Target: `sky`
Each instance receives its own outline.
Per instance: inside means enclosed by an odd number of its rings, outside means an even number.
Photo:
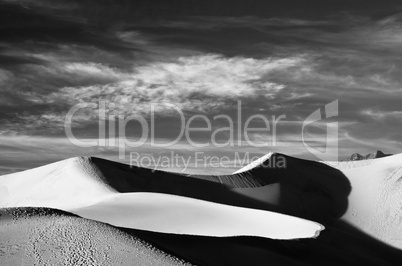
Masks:
[[[190,159],[187,170],[180,163],[157,167],[166,170],[205,173],[229,173],[241,167],[235,155],[261,156],[272,151],[308,159],[320,159],[311,149],[342,158],[355,152],[364,153],[380,150],[389,153],[402,152],[402,75],[402,3],[398,1],[352,1],[284,0],[278,1],[256,0],[226,0],[122,1],[0,0],[0,174],[15,172],[76,156],[96,156],[130,164],[130,151],[136,156],[154,158],[148,167],[155,167],[157,159],[174,155]],[[124,147],[98,144],[90,147],[80,147],[72,143],[66,132],[66,124],[76,139],[87,141],[113,137],[112,131],[106,130],[105,136],[98,129],[112,125],[115,120],[115,136],[135,143],[144,133],[142,121],[154,125],[143,144],[132,148],[122,141]],[[195,163],[195,152],[211,157],[228,157],[224,167],[207,167]],[[326,119],[324,110],[326,105],[337,101],[337,115]],[[317,110],[321,110],[324,118],[307,127],[302,125]],[[180,130],[189,122],[193,128],[206,128],[208,119],[210,130],[195,130],[180,138]],[[221,145],[195,147],[188,139],[196,143],[211,143],[212,138]],[[335,139],[325,133],[336,123],[338,135]],[[248,131],[247,140],[242,132],[251,116],[249,127],[262,129]],[[85,104],[65,122],[71,108]],[[165,144],[177,139],[175,144],[164,147],[151,143]],[[273,119],[280,119],[273,133]],[[336,152],[330,144],[336,142],[338,148]],[[103,118],[99,110],[107,115]]]

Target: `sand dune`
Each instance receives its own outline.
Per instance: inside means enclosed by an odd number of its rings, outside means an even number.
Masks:
[[[29,170],[12,174],[6,175],[0,177],[0,191],[4,192],[0,199],[0,208],[13,207],[45,207],[61,209],[70,208],[75,206],[80,207],[83,205],[90,205],[98,201],[100,197],[113,194],[116,190],[101,180],[94,167],[89,163],[87,163],[87,158],[81,157],[76,157]]]
[[[156,193],[122,193],[114,195],[92,206],[77,209],[69,210],[82,217],[108,223],[116,226],[157,232],[206,236],[256,236],[274,239],[294,239],[316,237],[323,228],[320,224],[299,218],[267,211],[237,207],[189,198],[166,194]]]
[[[40,208],[13,208],[0,210],[0,265],[158,265],[188,265],[176,257],[180,257],[195,265],[260,265],[264,263],[275,265],[354,265],[363,263],[367,265],[393,265],[402,258],[401,253],[364,236],[354,235],[347,232],[329,227],[316,238],[293,241],[273,240],[268,238],[254,237],[216,237],[170,234],[115,227],[78,217],[72,214],[57,210]]]
[[[206,201],[202,201],[196,198],[219,200],[220,197],[235,204],[242,196],[214,182],[206,181],[199,178],[167,173],[159,171],[155,173],[149,169],[132,168],[127,170],[126,166],[104,160],[84,157],[70,159],[31,170],[0,177],[0,185],[7,193],[0,203],[0,207],[44,207],[55,208],[76,213],[85,217],[120,226],[159,232],[198,235],[224,236],[248,235],[281,239],[291,239],[311,237],[316,237],[324,227],[318,223],[277,213],[237,207]],[[131,214],[126,219],[127,213]]]
[[[9,207],[32,206],[57,208],[62,209],[94,204],[100,198],[118,192],[155,192],[188,197],[236,206],[243,207],[277,211],[288,214],[319,221],[336,218],[343,214],[346,208],[349,183],[340,171],[320,163],[298,159],[274,153],[268,160],[273,160],[280,156],[286,159],[286,168],[255,167],[247,171],[231,175],[186,175],[135,167],[131,167],[127,165],[96,158],[83,157],[70,159],[46,166],[27,171],[0,177],[0,186],[10,196],[3,196],[0,207]],[[254,190],[250,188],[259,188]]]
[[[323,164],[328,165],[340,171],[343,174],[338,174],[339,182],[346,183],[345,180],[350,184],[350,189],[339,189],[339,193],[344,195],[345,204],[341,211],[342,215],[339,218],[369,235],[395,247],[402,249],[402,158],[402,154],[394,155],[386,155],[381,152],[376,152],[358,160],[337,162],[322,162]],[[271,153],[263,157],[259,160],[260,164],[251,164],[236,172],[237,173],[246,173],[261,168],[261,164],[275,155]],[[287,191],[279,187],[279,202],[283,201],[284,194]],[[285,208],[287,213],[297,215],[292,209],[293,200],[289,208]],[[292,163],[293,170],[302,172],[303,169]],[[326,184],[322,183],[322,188],[329,189],[330,182]],[[327,179],[323,171],[322,179],[327,181],[337,181]],[[267,173],[273,173],[272,169],[267,169]],[[304,193],[299,189],[293,193]],[[306,216],[312,220],[313,217]],[[314,169],[310,169],[312,173]],[[334,194],[337,192],[333,190]]]
[[[243,172],[230,175],[196,175],[169,173],[162,171],[153,171],[149,169],[134,167],[97,158],[90,158],[89,161],[97,171],[103,180],[119,192],[156,192],[188,197],[236,206],[276,211],[318,221],[324,221],[338,218],[345,212],[347,204],[347,197],[350,191],[350,183],[339,170],[320,163],[291,157],[281,154],[271,154],[264,163],[264,167],[255,167]],[[286,168],[275,167],[275,162],[283,158],[286,162]]]
[[[268,244],[257,239],[286,239],[312,237],[321,228],[316,222],[322,223],[331,233],[321,232],[320,236],[308,245],[296,248],[315,255],[322,247],[326,256],[336,260],[337,256],[361,254],[359,261],[364,261],[363,256],[370,251],[372,261],[388,261],[387,256],[402,258],[400,253],[380,243],[385,243],[401,249],[402,199],[400,180],[402,173],[402,154],[371,160],[347,162],[326,163],[303,160],[280,154],[270,154],[265,156],[262,164],[254,164],[231,175],[197,175],[179,174],[134,167],[97,158],[83,157],[70,159],[34,169],[0,177],[0,207],[22,207],[26,206],[47,207],[73,211],[80,215],[117,226],[137,229],[130,229],[165,250],[194,262],[211,262],[189,247],[186,238],[201,241],[192,248],[203,250],[216,241],[216,236],[229,247],[226,258],[217,261],[240,265],[241,257],[231,256],[238,249],[253,257],[254,252],[263,257],[268,254],[282,258],[292,256],[287,250],[295,247],[292,241],[287,244]],[[274,160],[279,156],[286,158],[286,168],[274,168],[269,160]],[[242,239],[226,237],[236,235],[260,236]],[[213,247],[208,252],[220,251],[225,253],[224,248]],[[347,249],[339,249],[341,243],[350,243]],[[315,221],[309,221],[281,214],[287,214]],[[178,240],[176,244],[168,245],[169,241]],[[299,257],[295,256],[291,262],[297,262]],[[278,251],[277,245],[284,247]],[[347,262],[354,261],[348,257]],[[252,248],[258,247],[258,252]]]
[[[341,161],[350,161],[367,160],[381,158],[393,155],[391,154],[387,154],[383,152],[378,150],[378,151],[364,155],[363,155],[359,153],[354,153],[348,157]]]
[[[10,209],[0,209],[0,265],[8,266],[17,265],[117,265],[186,265],[183,261],[162,251],[138,238],[108,225],[102,223],[81,218],[71,214],[57,210],[40,208],[14,208]]]
[[[348,209],[341,219],[355,226],[368,234],[381,240],[391,245],[402,249],[402,154],[395,155],[376,159],[350,162],[332,163],[330,164],[342,171],[351,183],[352,189],[348,199]]]

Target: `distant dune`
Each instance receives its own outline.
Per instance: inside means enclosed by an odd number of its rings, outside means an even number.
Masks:
[[[362,155],[358,153],[354,153],[350,156],[343,160],[341,161],[351,161],[364,160],[381,158],[393,155],[391,154],[387,154],[383,152],[378,150],[378,151],[364,155]]]

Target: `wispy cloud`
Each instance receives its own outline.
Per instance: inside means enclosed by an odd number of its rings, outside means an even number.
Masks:
[[[17,118],[32,122],[28,124],[31,130],[36,126],[40,128],[47,123],[58,129],[63,125],[66,113],[73,105],[83,102],[97,104],[101,99],[115,104],[115,113],[125,115],[136,113],[146,115],[150,113],[150,103],[173,103],[184,111],[198,111],[205,112],[224,107],[227,101],[248,98],[264,97],[268,99],[273,97],[283,89],[285,85],[270,80],[270,75],[286,72],[291,68],[300,67],[304,64],[305,59],[301,57],[256,59],[240,57],[227,58],[216,54],[209,54],[201,56],[180,57],[169,62],[154,62],[146,65],[133,67],[130,72],[98,63],[64,62],[51,61],[47,58],[47,65],[29,65],[24,68],[26,77],[14,81],[13,89],[31,82],[30,75],[37,74],[33,84],[39,87],[39,91],[27,91],[19,95],[33,104],[59,107],[55,110],[46,108],[36,114],[20,114]],[[97,110],[87,116],[88,119],[97,115]],[[166,110],[156,109],[161,112]]]
[[[199,16],[192,16],[194,17],[179,20],[155,21],[148,22],[148,26],[182,29],[203,30],[217,30],[227,28],[250,28],[263,30],[268,27],[278,27],[282,28],[291,27],[320,26],[331,25],[331,23],[327,21],[308,20],[288,18],[278,18],[280,17],[267,18],[251,16],[235,17],[219,17],[207,16],[203,17]]]
[[[20,5],[25,8],[27,9],[32,8],[42,8],[56,10],[61,10],[59,9],[65,10],[69,10],[78,8],[80,6],[77,4],[72,2],[66,3],[65,1],[55,0],[51,1],[45,0],[1,0],[0,2],[1,2]]]
[[[388,118],[401,119],[402,117],[402,111],[384,111],[373,109],[366,109],[361,112],[364,115],[374,119],[381,119]]]

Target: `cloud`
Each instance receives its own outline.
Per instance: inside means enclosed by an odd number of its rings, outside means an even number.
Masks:
[[[136,78],[147,86],[155,86],[168,91],[177,91],[177,94],[184,94],[184,96],[188,96],[193,93],[202,93],[212,96],[235,97],[250,96],[254,96],[257,90],[264,90],[268,92],[278,90],[282,88],[281,84],[276,84],[272,82],[264,82],[264,78],[271,72],[275,70],[284,70],[301,63],[304,59],[300,58],[270,59],[270,58],[260,60],[256,59],[237,57],[229,58],[225,58],[219,55],[208,55],[189,57],[180,57],[176,62],[168,63],[160,63],[138,68]]]
[[[153,22],[149,23],[149,26],[170,28],[200,30],[217,30],[227,28],[250,28],[262,30],[269,27],[276,27],[285,28],[292,27],[321,26],[330,25],[330,22],[326,21],[319,21],[290,18],[278,18],[280,17],[267,18],[252,16],[241,16],[231,17],[227,16],[223,17],[205,16],[206,17],[196,16],[192,16],[191,18],[176,20],[172,20]]]
[[[272,100],[286,88],[282,80],[272,80],[279,73],[286,73],[291,69],[304,67],[308,60],[302,56],[284,57],[286,58],[272,57],[258,59],[239,56],[229,57],[218,54],[199,54],[188,56],[178,56],[174,53],[168,57],[156,58],[143,62],[124,60],[118,56],[114,58],[112,53],[100,50],[96,48],[77,45],[60,45],[41,44],[35,49],[23,50],[27,48],[5,50],[11,57],[18,53],[40,61],[34,64],[30,63],[9,67],[10,70],[0,70],[0,81],[7,85],[1,88],[2,92],[7,93],[4,101],[13,108],[4,109],[6,117],[0,129],[4,132],[25,134],[29,132],[35,134],[63,132],[63,126],[66,114],[71,107],[82,102],[98,104],[100,99],[116,105],[114,113],[122,115],[137,114],[149,116],[151,103],[159,103],[157,113],[166,114],[172,111],[171,106],[164,107],[164,103],[172,103],[185,112],[218,112],[239,99],[261,99]],[[84,126],[97,117],[97,110],[87,110],[75,115],[75,126]],[[42,45],[52,48],[43,51]],[[130,33],[124,38],[134,38]],[[25,112],[28,107],[31,112]]]
[[[186,57],[180,57],[170,62],[155,62],[144,66],[134,67],[130,73],[108,67],[101,64],[87,63],[59,63],[55,65],[41,66],[41,74],[48,79],[67,80],[79,84],[91,82],[89,86],[68,86],[60,88],[55,91],[41,96],[41,102],[45,104],[64,105],[71,107],[78,103],[98,103],[101,99],[115,104],[115,112],[122,115],[134,114],[149,115],[151,103],[172,103],[186,112],[196,110],[204,112],[225,107],[226,101],[244,98],[265,97],[270,98],[283,89],[285,85],[269,81],[269,74],[278,71],[286,71],[290,68],[302,64],[304,58],[269,58],[261,60],[241,57],[227,58],[216,54],[209,55]],[[59,122],[64,121],[67,109],[59,114]],[[49,120],[41,113],[39,121]],[[50,114],[51,121],[56,122],[55,114]],[[97,111],[94,109],[95,114],[91,114],[88,118],[96,116]],[[167,112],[163,108],[156,111]],[[37,70],[36,65],[32,70]],[[29,120],[34,119],[29,115]]]
[[[394,118],[398,118],[402,117],[402,111],[382,111],[374,109],[366,109],[360,112],[362,113],[362,114],[371,118],[379,120],[382,119]]]
[[[5,85],[13,78],[13,74],[9,71],[0,69],[0,85]]]
[[[177,114],[167,103],[172,103],[185,112],[217,113],[234,107],[234,102],[240,99],[247,101],[247,105],[281,112],[300,119],[318,106],[336,98],[341,92],[345,93],[350,99],[342,99],[347,101],[361,97],[359,91],[371,91],[375,94],[386,91],[394,92],[396,81],[385,75],[367,76],[356,76],[353,72],[345,73],[340,72],[336,64],[333,69],[327,68],[332,59],[311,54],[298,54],[287,57],[268,57],[259,59],[241,56],[230,57],[217,54],[206,54],[187,56],[177,56],[163,57],[159,61],[155,58],[148,62],[119,64],[89,61],[70,61],[85,55],[86,50],[102,54],[99,50],[79,46],[57,47],[58,53],[50,51],[46,53],[38,52],[25,55],[42,60],[43,64],[28,64],[21,66],[18,81],[10,71],[4,71],[0,73],[3,80],[7,80],[9,92],[38,107],[34,113],[18,113],[12,122],[3,123],[2,132],[62,132],[66,113],[75,104],[84,102],[98,104],[100,99],[116,105],[112,113],[119,115],[139,114],[149,116],[151,103],[160,103],[155,112],[165,115],[170,113]],[[98,109],[88,109],[83,112],[77,113],[74,118],[75,126],[80,127],[91,125],[90,121],[97,119]],[[18,90],[23,87],[35,88],[30,90]],[[104,53],[105,57],[112,58],[111,53]],[[300,117],[295,117],[295,107]],[[134,38],[129,33],[127,38]],[[353,57],[349,60],[357,60]]]
[[[65,3],[65,1],[55,0],[50,1],[48,0],[1,0],[1,2],[20,5],[25,8],[27,9],[34,8],[42,8],[54,10],[67,10],[79,8],[77,4],[70,1],[70,3]]]

